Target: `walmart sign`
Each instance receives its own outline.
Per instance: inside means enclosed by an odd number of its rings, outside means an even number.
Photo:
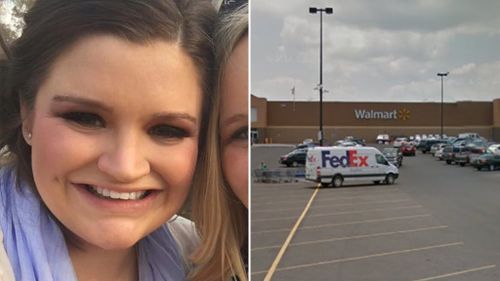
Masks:
[[[359,120],[369,120],[373,119],[388,120],[406,120],[410,119],[410,112],[407,108],[404,108],[400,109],[396,109],[388,111],[364,110],[366,109],[356,109],[354,110],[355,118]]]

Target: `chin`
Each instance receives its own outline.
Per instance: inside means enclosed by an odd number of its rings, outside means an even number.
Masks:
[[[74,243],[74,245],[81,249],[85,249],[98,248],[104,250],[125,250],[135,246],[145,235],[136,231],[122,230],[115,228],[111,231],[109,228],[107,232],[105,228],[101,228],[101,231],[98,231],[90,233],[81,233],[79,234],[73,233],[66,235],[70,243]]]
[[[139,242],[142,237],[134,238],[129,235],[124,235],[123,237],[112,235],[111,236],[105,235],[107,236],[102,236],[97,239],[93,241],[92,240],[83,242],[92,245],[104,250],[125,250],[135,246]]]

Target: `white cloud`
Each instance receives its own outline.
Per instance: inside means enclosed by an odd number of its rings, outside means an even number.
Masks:
[[[435,73],[442,71],[451,71],[445,82],[445,99],[449,101],[464,100],[489,100],[499,97],[500,69],[500,54],[497,49],[500,44],[500,1],[477,0],[473,3],[464,0],[420,1],[400,1],[382,0],[376,1],[355,0],[334,2],[334,15],[324,16],[323,66],[324,84],[331,92],[324,96],[327,100],[440,101],[440,81]],[[317,100],[317,91],[310,90],[318,83],[319,53],[319,16],[308,14],[306,10],[311,1],[275,1],[268,5],[276,5],[274,12],[261,7],[254,15],[273,18],[263,22],[271,22],[274,26],[262,26],[254,31],[260,34],[261,49],[266,51],[266,60],[260,60],[253,71],[252,82],[262,90],[261,95],[273,98],[287,99],[289,92],[283,95],[283,77],[291,77],[295,80],[300,80],[306,90],[296,98]],[[258,0],[251,3],[259,5],[267,1]],[[311,3],[320,8],[320,3]],[[278,10],[282,5],[285,10]]]
[[[463,75],[469,73],[475,69],[476,68],[476,64],[474,63],[470,63],[463,65],[451,71],[452,75]]]

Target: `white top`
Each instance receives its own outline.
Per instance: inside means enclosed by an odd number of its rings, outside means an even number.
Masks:
[[[3,234],[0,228],[0,281],[15,281],[15,280],[11,265],[6,253],[5,249],[3,245]]]
[[[200,239],[196,229],[195,225],[192,221],[180,216],[174,216],[167,224],[170,231],[178,246],[179,252],[183,258],[186,272],[189,273],[193,269],[193,265],[189,259],[194,253],[200,243]]]

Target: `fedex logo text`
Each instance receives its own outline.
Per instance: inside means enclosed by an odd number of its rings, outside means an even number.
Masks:
[[[346,167],[367,167],[368,165],[367,161],[369,156],[357,156],[357,150],[347,150],[345,156],[338,157],[334,155],[330,157],[330,151],[322,151],[322,167],[326,167],[328,162],[331,167],[336,168],[340,166],[345,168]]]

